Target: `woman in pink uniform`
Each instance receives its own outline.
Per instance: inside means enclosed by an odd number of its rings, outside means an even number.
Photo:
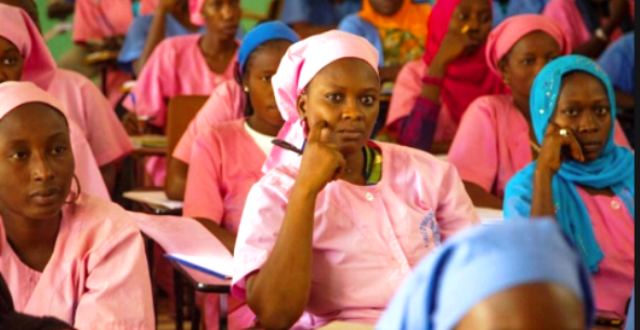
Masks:
[[[559,58],[551,62],[539,73],[534,82],[531,94],[532,122],[536,137],[542,148],[537,160],[516,174],[507,185],[504,204],[505,215],[508,220],[532,217],[554,217],[579,249],[582,256],[590,270],[595,290],[596,306],[599,317],[623,319],[634,281],[634,256],[635,162],[633,153],[627,148],[618,146],[613,141],[613,125],[616,112],[614,90],[605,72],[594,62],[583,56],[572,55]]]
[[[233,296],[247,301],[262,327],[269,329],[317,328],[335,319],[372,324],[376,322],[399,285],[419,260],[458,231],[477,223],[479,219],[454,167],[424,152],[395,145],[374,142],[369,139],[378,114],[380,89],[377,50],[363,38],[342,31],[332,31],[297,42],[288,50],[272,80],[279,110],[287,121],[278,136],[290,147],[273,149],[265,164],[266,175],[249,191],[234,250],[236,264],[232,288]],[[294,149],[305,149],[299,158]]]
[[[583,55],[593,58],[597,58],[601,55],[611,42],[616,40],[627,32],[633,31],[634,26],[631,8],[629,0],[612,0],[608,1],[596,0],[551,0],[545,7],[542,14],[554,20],[562,27],[566,34],[574,53]]]
[[[479,96],[504,93],[506,89],[500,80],[490,72],[485,60],[485,43],[492,26],[492,6],[489,0],[439,0],[434,7],[428,23],[428,32],[424,58],[405,65],[397,78],[386,122],[388,133],[401,144],[437,153],[446,153],[454,136],[461,118],[468,105]]]
[[[527,165],[538,156],[539,148],[532,129],[529,102],[531,87],[538,72],[551,60],[571,52],[570,44],[562,29],[552,20],[540,15],[518,15],[506,20],[493,30],[489,36],[486,51],[487,64],[495,74],[500,76],[512,92],[507,95],[491,95],[480,97],[473,102],[464,114],[448,155],[448,160],[455,165],[475,206],[501,209],[505,186],[512,176]],[[618,145],[629,146],[622,130],[616,125],[615,141]]]
[[[149,124],[163,131],[166,126],[167,112],[167,103],[170,98],[180,95],[210,95],[217,86],[234,78],[234,65],[237,54],[238,44],[235,38],[238,28],[241,15],[240,0],[191,0],[192,22],[199,25],[206,25],[208,30],[202,35],[192,35],[169,38],[161,42],[147,61],[132,92],[135,98],[135,105],[128,96],[123,105],[131,112],[125,120],[129,120],[136,115],[150,117]],[[146,167],[153,178],[154,185],[163,186],[166,170],[165,159],[153,158]]]
[[[115,113],[105,98],[91,81],[76,73],[59,69],[56,65],[41,36],[37,27],[22,9],[2,4],[0,0],[0,19],[3,23],[4,28],[0,30],[0,55],[7,64],[0,66],[0,82],[8,80],[21,81],[31,81],[54,96],[62,103],[65,114],[80,126],[81,131],[88,141],[94,156],[100,167],[107,186],[111,189],[115,183],[116,163],[133,150],[133,146]],[[31,0],[22,0],[18,2],[24,7],[34,6]]]
[[[127,212],[111,202],[81,193],[81,185],[74,178],[76,172],[70,138],[69,126],[57,100],[31,83],[8,82],[0,85],[0,155],[0,216],[2,220],[0,230],[0,270],[14,299],[15,311],[36,316],[51,316],[68,323],[78,330],[92,329],[155,330],[150,281],[141,234]]]
[[[276,71],[279,63],[290,43],[299,41],[299,37],[288,27],[281,23],[268,22],[257,26],[245,36],[238,54],[238,81],[228,81],[217,87],[202,108],[191,122],[180,140],[169,163],[167,179],[165,181],[165,191],[168,197],[175,200],[183,200],[192,149],[196,138],[219,124],[240,119],[257,106],[268,108],[277,113],[271,87],[266,90],[262,87],[270,86],[270,78]],[[277,118],[271,126],[272,136],[276,135],[282,124],[282,120],[278,114]],[[248,66],[248,60],[258,63],[255,70],[251,74],[242,73]],[[282,44],[289,43],[284,47],[273,47],[262,44],[278,41]],[[247,103],[248,98],[253,101]]]

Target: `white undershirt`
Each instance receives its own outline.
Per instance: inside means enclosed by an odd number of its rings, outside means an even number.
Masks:
[[[251,128],[245,120],[244,129],[263,152],[265,155],[269,155],[274,146],[271,141],[277,137],[275,137],[266,135],[258,132]]]

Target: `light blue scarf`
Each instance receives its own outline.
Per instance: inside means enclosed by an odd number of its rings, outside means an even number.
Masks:
[[[453,330],[460,321],[475,305],[500,292],[529,283],[553,283],[568,289],[583,301],[586,326],[590,328],[595,319],[595,308],[588,270],[574,247],[555,221],[547,219],[538,219],[534,221],[524,221],[496,226],[477,226],[457,234],[424,258],[400,287],[383,315],[376,326],[376,330]]]
[[[599,262],[605,257],[596,240],[588,212],[577,190],[576,184],[597,189],[610,188],[625,204],[632,217],[634,217],[634,198],[635,194],[634,181],[634,156],[629,149],[615,145],[613,137],[616,114],[614,91],[609,79],[604,71],[594,62],[584,56],[568,55],[557,59],[549,63],[537,76],[532,87],[530,104],[533,127],[538,141],[541,146],[550,119],[556,107],[563,76],[570,72],[581,71],[591,74],[600,80],[606,87],[611,105],[612,128],[607,143],[599,158],[589,163],[582,163],[572,160],[564,161],[559,171],[554,176],[552,183],[554,205],[556,206],[556,218],[563,229],[578,247],[591,272],[597,273]],[[505,219],[530,217],[534,172],[537,162],[533,162],[515,175],[508,183],[505,192],[504,207]]]

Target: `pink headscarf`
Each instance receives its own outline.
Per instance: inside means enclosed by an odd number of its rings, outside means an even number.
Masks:
[[[37,28],[26,12],[18,8],[2,4],[0,4],[0,20],[3,28],[0,29],[0,36],[7,39],[16,46],[25,59],[22,80],[33,82],[39,87],[46,90],[56,75],[57,66]],[[15,26],[15,28],[5,28]]]
[[[206,0],[189,0],[189,3],[190,19],[193,25],[201,26],[205,25],[205,23],[204,19],[201,14],[201,11],[204,4]]]
[[[298,98],[305,88],[320,70],[337,60],[345,58],[356,58],[367,62],[377,73],[379,56],[378,52],[366,39],[349,33],[336,30],[327,32],[307,38],[292,45],[282,59],[277,72],[272,78],[272,82],[279,111],[286,122],[280,131],[277,138],[285,141],[301,149],[305,137],[297,108]],[[274,147],[263,168],[264,173],[280,163],[284,163],[292,156],[298,156],[294,153],[279,147]]]
[[[571,43],[561,27],[553,20],[542,15],[528,14],[514,16],[505,20],[492,31],[488,38],[486,49],[486,62],[489,67],[495,74],[499,75],[498,63],[511,49],[515,44],[525,36],[536,31],[541,31],[546,33],[555,39],[560,47],[562,56],[571,53]]]
[[[448,108],[455,121],[459,122],[468,105],[479,96],[506,93],[507,89],[499,78],[491,73],[485,59],[485,45],[480,49],[470,56],[460,57],[448,65],[441,94],[442,101]],[[428,22],[428,32],[425,53],[423,59],[427,65],[430,65],[437,53],[449,29],[449,24],[455,9],[462,0],[438,0],[434,6]]]
[[[68,122],[66,115],[62,112],[63,106],[57,99],[34,84],[30,82],[18,82],[9,81],[0,84],[0,120],[4,118],[9,112],[22,105],[30,103],[41,103],[46,104],[56,109],[65,119]]]

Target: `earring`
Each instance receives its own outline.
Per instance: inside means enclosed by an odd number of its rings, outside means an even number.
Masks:
[[[249,91],[249,87],[248,86],[244,86],[244,92],[248,93]]]
[[[69,201],[65,201],[66,204],[73,204],[80,198],[81,192],[81,186],[79,181],[76,175],[74,173],[73,180],[75,181],[77,188],[77,193],[74,193],[72,190],[69,195],[75,194],[74,195],[73,200]]]

